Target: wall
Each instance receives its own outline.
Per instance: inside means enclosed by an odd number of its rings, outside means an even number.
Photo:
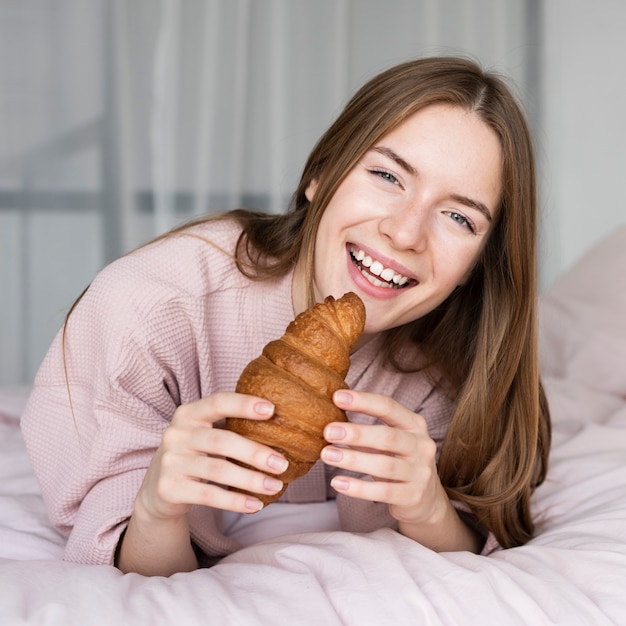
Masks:
[[[626,220],[620,192],[626,120],[626,40],[620,31],[626,20],[626,5],[619,0],[416,0],[251,0],[132,0],[23,0],[0,4],[0,366],[0,385],[30,382],[70,303],[106,261],[155,234],[154,193],[165,180],[174,189],[212,188],[216,199],[243,182],[244,191],[274,208],[293,187],[307,152],[353,90],[377,71],[411,56],[465,52],[512,77],[529,114],[537,143],[543,211],[541,233],[541,283],[544,288],[614,226]],[[160,8],[181,6],[177,91],[173,137],[158,151],[153,97],[159,72],[153,57],[160,36]],[[250,78],[244,140],[233,142],[233,130],[243,127],[226,120],[237,85],[228,61],[242,62]],[[200,148],[206,103],[219,111],[218,121],[204,137],[209,152]],[[201,87],[217,67],[221,95]],[[241,7],[248,11],[244,30],[236,31]],[[277,110],[279,90],[287,90],[287,98]],[[203,27],[215,38],[203,37]]]
[[[542,120],[537,140],[542,167],[541,182],[544,207],[542,281],[545,287],[567,269],[587,250],[617,225],[626,223],[626,204],[623,187],[626,169],[626,41],[623,33],[626,22],[626,4],[620,0],[547,0],[542,4],[544,9]]]

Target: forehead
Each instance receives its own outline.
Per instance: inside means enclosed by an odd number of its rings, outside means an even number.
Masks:
[[[459,106],[445,103],[436,103],[424,107],[410,114],[385,134],[374,145],[383,141],[388,138],[401,139],[406,136],[408,140],[415,138],[424,139],[431,138],[440,140],[446,136],[451,139],[455,134],[462,140],[489,138],[489,142],[496,142],[500,147],[500,139],[492,127],[476,111]]]
[[[461,107],[444,104],[439,104],[426,107],[412,114],[372,146],[370,152],[383,153],[392,152],[399,157],[398,165],[411,176],[424,177],[430,176],[439,182],[448,186],[451,193],[463,192],[478,196],[489,207],[495,209],[499,201],[502,184],[502,150],[500,140],[494,130],[475,112]]]

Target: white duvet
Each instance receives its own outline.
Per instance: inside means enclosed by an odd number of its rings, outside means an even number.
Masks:
[[[542,369],[553,416],[553,446],[548,480],[535,492],[534,509],[541,519],[538,536],[525,546],[483,557],[467,553],[437,554],[387,529],[363,535],[332,531],[293,533],[255,543],[211,568],[160,579],[122,574],[113,567],[80,565],[62,562],[63,539],[50,527],[19,431],[19,414],[25,397],[21,390],[0,391],[0,624],[92,625],[228,624],[395,625],[555,624],[580,625],[626,624],[626,228],[622,228],[594,249],[541,298]]]

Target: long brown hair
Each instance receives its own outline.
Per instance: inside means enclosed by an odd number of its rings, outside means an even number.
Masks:
[[[434,311],[411,324],[388,331],[387,358],[400,370],[408,367],[394,358],[408,342],[415,342],[444,375],[455,396],[455,410],[441,452],[437,470],[451,498],[467,503],[486,527],[492,530],[503,546],[521,545],[533,536],[534,525],[530,510],[531,492],[546,476],[550,441],[550,416],[539,376],[537,329],[536,237],[538,208],[534,154],[531,136],[523,112],[505,81],[493,73],[486,72],[471,60],[447,57],[414,60],[394,67],[373,78],[358,91],[311,152],[288,212],[282,216],[247,217],[239,251],[242,265],[251,262],[256,272],[262,259],[278,259],[267,265],[264,274],[287,271],[302,255],[311,277],[316,233],[321,216],[338,186],[368,149],[408,117],[426,106],[445,102],[476,113],[499,137],[502,154],[502,203],[484,251],[469,280]],[[313,180],[318,184],[312,202],[307,201],[306,189]]]
[[[532,140],[523,113],[505,81],[469,60],[451,57],[433,57],[402,63],[372,78],[354,96],[311,152],[287,212],[276,215],[240,210],[226,215],[239,221],[243,228],[235,254],[240,271],[258,280],[287,273],[298,261],[304,261],[311,287],[316,233],[322,214],[342,180],[372,146],[416,111],[433,104],[453,104],[478,115],[499,137],[502,155],[502,199],[489,239],[468,281],[433,312],[410,324],[387,331],[386,354],[389,363],[404,372],[418,367],[397,358],[407,344],[416,344],[443,376],[456,404],[438,463],[439,476],[450,497],[467,504],[505,548],[522,544],[533,536],[534,528],[529,502],[533,490],[546,476],[550,439],[550,416],[539,376],[536,307],[537,296],[536,267],[537,188]],[[305,192],[313,180],[318,185],[310,203]]]

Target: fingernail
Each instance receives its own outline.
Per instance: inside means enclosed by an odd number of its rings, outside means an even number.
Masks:
[[[267,464],[270,468],[284,472],[287,468],[289,464],[287,460],[279,456],[275,455],[270,455],[267,461]]]
[[[268,402],[257,402],[254,406],[254,410],[258,415],[267,416],[272,415],[274,411],[274,405]]]
[[[331,447],[327,447],[322,450],[322,456],[324,460],[331,462],[338,462],[342,460],[343,456],[342,451],[336,448]]]
[[[351,404],[352,400],[352,396],[349,392],[340,390],[334,393],[334,400],[336,404],[347,405]]]
[[[282,481],[267,476],[264,480],[264,486],[266,490],[273,492],[277,492],[282,489],[283,485]]]
[[[247,497],[245,503],[246,508],[253,512],[257,512],[263,508],[263,503],[258,499],[251,497]]]
[[[328,426],[325,430],[324,434],[326,439],[330,441],[335,441],[344,439],[346,435],[346,432],[344,428],[337,426]]]
[[[335,489],[339,491],[344,491],[348,490],[349,486],[349,481],[344,478],[340,477],[336,477],[331,480],[331,486]]]

